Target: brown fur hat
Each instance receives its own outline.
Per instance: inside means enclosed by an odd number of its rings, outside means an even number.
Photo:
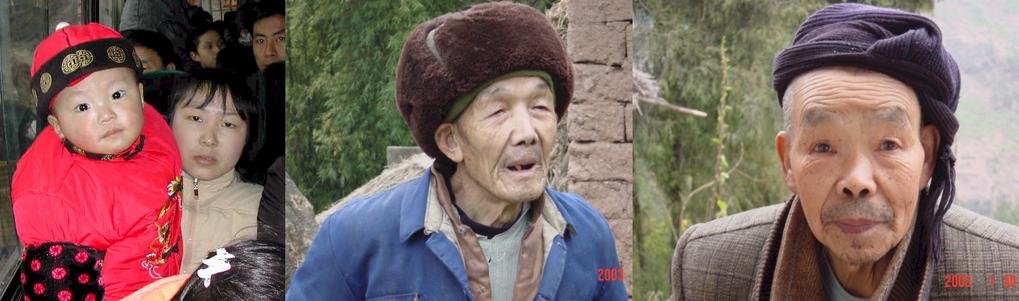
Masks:
[[[417,26],[409,36],[402,50],[396,74],[396,103],[405,121],[418,144],[428,156],[442,160],[449,160],[440,151],[434,139],[434,133],[458,97],[502,75],[515,71],[534,70],[547,72],[551,78],[556,100],[556,113],[560,119],[565,113],[573,92],[573,76],[571,64],[565,53],[565,48],[551,24],[537,9],[524,5],[511,3],[498,2],[474,5],[461,12],[456,12],[437,17]]]

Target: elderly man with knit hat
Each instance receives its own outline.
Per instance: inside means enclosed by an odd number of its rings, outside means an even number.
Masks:
[[[416,27],[404,44],[397,72],[397,106],[421,149],[436,160],[421,176],[374,195],[350,201],[324,222],[304,261],[293,277],[286,299],[291,300],[627,300],[623,282],[599,278],[599,271],[620,269],[613,238],[605,218],[578,196],[544,187],[557,124],[567,110],[573,87],[573,74],[563,46],[552,26],[537,9],[512,3],[486,3],[432,19]]]
[[[926,17],[893,9],[856,4],[835,4],[817,11],[801,25],[792,44],[776,56],[773,73],[774,85],[785,119],[784,129],[777,134],[775,143],[783,177],[793,196],[783,205],[764,207],[689,228],[678,242],[673,259],[673,300],[963,300],[1018,299],[1019,290],[1003,285],[1005,277],[1019,273],[1019,228],[991,220],[951,205],[955,197],[953,139],[960,125],[953,113],[958,105],[960,83],[958,66],[943,46],[939,27]]]

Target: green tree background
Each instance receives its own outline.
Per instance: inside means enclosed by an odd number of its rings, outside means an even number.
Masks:
[[[635,221],[634,300],[665,300],[671,293],[670,275],[671,259],[676,240],[689,225],[750,209],[783,202],[789,195],[782,181],[773,145],[774,136],[781,127],[782,119],[775,93],[771,87],[771,72],[773,56],[790,43],[797,27],[809,14],[826,5],[830,1],[805,0],[765,0],[687,1],[637,0],[635,4],[634,38],[635,66],[658,78],[662,97],[675,104],[707,112],[707,117],[699,118],[652,106],[642,105],[643,115],[635,114],[635,188],[637,217]],[[885,0],[863,2],[915,11],[931,11],[934,1]]]
[[[415,145],[395,106],[395,70],[405,38],[416,25],[444,13],[460,10],[478,0],[404,1],[353,1],[287,0],[288,37],[288,69],[286,81],[287,105],[287,169],[294,181],[311,202],[318,212],[380,173],[385,166],[385,146]],[[554,1],[548,0],[519,1],[545,11]]]

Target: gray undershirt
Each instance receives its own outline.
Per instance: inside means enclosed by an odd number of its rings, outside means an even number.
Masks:
[[[867,299],[854,296],[847,291],[845,289],[841,284],[834,273],[832,268],[830,266],[829,259],[826,254],[822,250],[822,266],[824,275],[824,281],[825,287],[829,300],[836,301],[866,301]]]
[[[495,236],[490,239],[483,235],[477,235],[479,244],[489,264],[489,275],[493,301],[508,301],[512,300],[518,269],[518,259],[522,241],[530,223],[528,211],[531,203],[525,203],[522,207],[520,216],[508,230]]]

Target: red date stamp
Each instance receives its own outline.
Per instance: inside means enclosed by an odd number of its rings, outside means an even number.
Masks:
[[[944,288],[963,289],[973,288],[976,285],[985,285],[976,283],[974,282],[982,280],[986,283],[986,287],[993,288],[999,287],[1009,289],[1015,289],[1019,288],[1017,284],[1018,275],[1014,273],[999,274],[989,273],[984,279],[976,278],[971,274],[948,274],[944,275]]]
[[[624,281],[625,277],[625,273],[623,268],[598,268],[597,272],[598,272],[598,282],[615,281]]]

